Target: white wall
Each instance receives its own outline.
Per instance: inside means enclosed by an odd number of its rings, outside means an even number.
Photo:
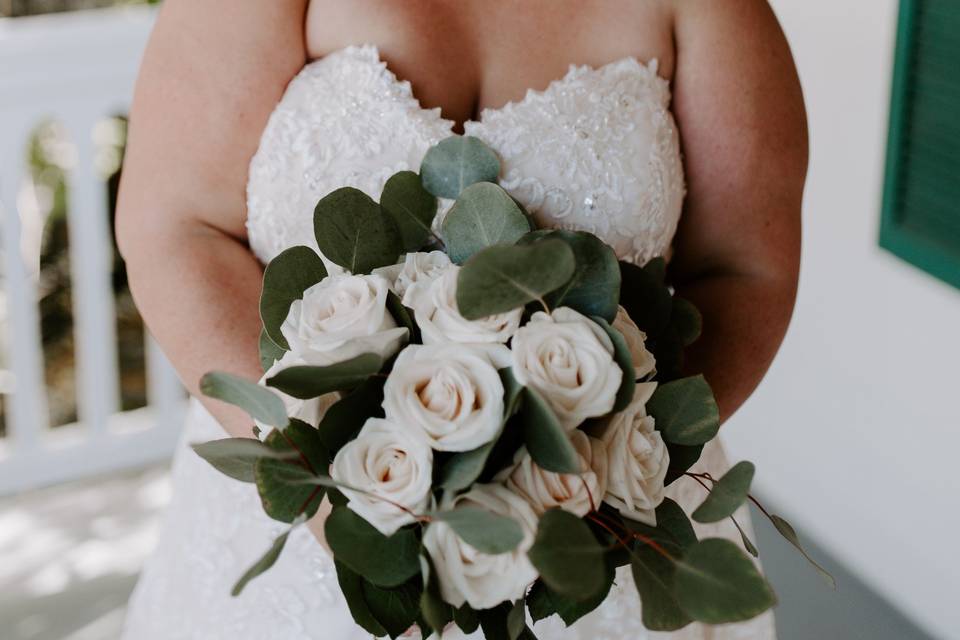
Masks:
[[[755,395],[724,429],[732,454],[758,462],[758,487],[766,497],[922,626],[939,637],[960,637],[960,550],[960,498],[960,293],[877,248],[877,237],[897,5],[894,0],[772,0],[797,58],[807,101],[811,131],[811,167],[804,211],[804,254],[797,310],[781,353]]]

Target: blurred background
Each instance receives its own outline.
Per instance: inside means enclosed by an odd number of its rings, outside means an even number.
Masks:
[[[796,314],[780,355],[754,397],[723,429],[732,456],[757,461],[756,491],[770,509],[787,516],[839,580],[839,591],[831,592],[759,517],[755,521],[762,560],[781,597],[778,618],[781,640],[960,638],[960,554],[954,545],[960,528],[960,401],[960,93],[960,2],[950,0],[771,0],[794,50],[807,100],[811,132],[811,166],[805,205],[804,256]],[[147,335],[131,300],[112,234],[113,207],[125,141],[125,116],[141,54],[157,10],[147,2],[99,0],[0,0],[0,637],[4,640],[116,639],[130,589],[156,538],[159,518],[169,498],[167,464],[177,438],[185,397],[167,362]]]

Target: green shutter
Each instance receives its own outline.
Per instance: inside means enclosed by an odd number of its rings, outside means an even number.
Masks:
[[[960,287],[960,0],[901,0],[895,64],[880,244],[905,260],[955,286]]]

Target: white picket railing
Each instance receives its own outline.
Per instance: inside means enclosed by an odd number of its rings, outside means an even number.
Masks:
[[[0,494],[143,464],[169,456],[178,435],[185,397],[169,365],[153,342],[147,339],[148,407],[133,411],[119,412],[117,343],[110,273],[112,251],[104,180],[94,170],[93,130],[98,121],[127,111],[139,62],[154,18],[154,9],[142,7],[81,12],[49,16],[0,20],[0,237],[2,288],[0,300],[0,329],[7,347],[6,370],[0,373],[0,389],[6,410],[7,437],[0,440]],[[54,119],[64,126],[76,151],[74,165],[67,170],[68,222],[79,423],[50,429],[45,400],[37,299],[37,265],[29,245],[29,227],[35,224],[28,211],[29,193],[25,152],[30,133],[43,120]]]

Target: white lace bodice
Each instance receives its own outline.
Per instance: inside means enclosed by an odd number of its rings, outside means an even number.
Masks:
[[[657,75],[656,61],[646,64],[628,57],[597,68],[572,65],[564,77],[501,108],[483,110],[480,120],[465,123],[465,132],[488,143],[502,158],[502,184],[535,216],[540,226],[591,230],[612,245],[621,258],[640,263],[668,251],[680,214],[684,191],[677,129],[669,110],[669,83]],[[156,553],[145,570],[132,599],[124,640],[361,640],[370,636],[355,625],[340,593],[332,561],[304,527],[294,531],[274,568],[250,583],[238,599],[228,595],[234,581],[286,527],[264,516],[254,487],[219,475],[185,445],[225,436],[221,426],[194,400],[173,469],[174,493]],[[312,212],[318,199],[337,187],[353,185],[377,200],[387,178],[398,170],[417,170],[427,148],[451,134],[454,123],[441,117],[439,109],[422,109],[407,82],[395,78],[372,45],[350,46],[305,66],[291,83],[270,118],[251,164],[248,187],[248,231],[252,249],[264,263],[293,244],[314,246]],[[770,614],[744,624],[710,627],[694,624],[675,634],[649,633],[641,625],[640,603],[627,568],[622,568],[606,602],[568,630],[556,615],[534,626],[539,640],[772,640],[774,636]],[[704,496],[698,484],[681,480],[668,487],[668,494],[690,511]],[[721,475],[728,466],[719,443],[707,446],[697,468]],[[712,525],[695,525],[701,536],[722,536],[739,542],[739,535],[729,520]],[[478,640],[480,633],[468,637],[452,629],[443,640]],[[737,515],[749,532],[745,510]],[[443,202],[439,219],[451,203]]]
[[[681,212],[684,187],[678,132],[669,108],[669,82],[657,75],[657,61],[644,64],[629,56],[598,68],[571,65],[567,74],[541,91],[529,90],[522,100],[481,112],[480,120],[465,122],[464,133],[480,138],[497,152],[502,161],[501,184],[531,212],[539,226],[587,230],[606,240],[622,258],[641,264],[668,251]],[[406,80],[398,80],[381,59],[375,45],[345,47],[309,64],[293,79],[268,122],[250,166],[248,188],[248,230],[251,247],[264,263],[293,244],[314,245],[312,213],[317,200],[340,186],[354,186],[378,200],[385,181],[398,170],[417,170],[427,149],[453,132],[454,122],[441,117],[439,108],[423,109]],[[437,223],[451,203],[442,201]]]

